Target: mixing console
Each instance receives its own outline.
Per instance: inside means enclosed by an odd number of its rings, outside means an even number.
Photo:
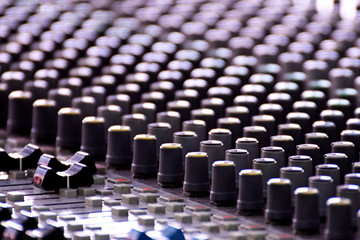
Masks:
[[[148,240],[263,240],[322,239],[335,240],[360,239],[360,97],[360,20],[357,0],[225,0],[221,1],[191,0],[0,0],[0,237],[5,240],[51,239],[92,240],[121,239]]]

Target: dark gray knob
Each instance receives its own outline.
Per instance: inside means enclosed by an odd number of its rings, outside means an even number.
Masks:
[[[206,126],[206,122],[202,120],[187,120],[189,121],[184,121],[182,124],[182,130],[185,131],[192,131],[196,133],[200,142],[206,140],[207,138]]]
[[[134,137],[133,149],[133,153],[132,166],[131,171],[134,178],[152,178],[156,177],[157,171],[156,145],[156,137],[153,135],[143,134],[139,134]]]
[[[336,188],[337,196],[337,197],[346,198],[351,200],[352,210],[352,222],[353,226],[356,226],[357,222],[357,211],[359,210],[360,206],[360,190],[359,186],[350,184],[348,185],[341,185]]]
[[[292,214],[291,205],[291,183],[289,179],[279,178],[272,178],[267,183],[268,192],[267,190],[267,203],[265,213],[265,217],[268,222],[273,223],[281,223],[285,224],[291,223]]]
[[[352,239],[352,207],[351,200],[346,198],[335,197],[330,199],[326,202],[327,206],[327,216],[326,227],[324,233],[325,239]]]
[[[313,164],[312,159],[310,156],[304,155],[294,155],[289,157],[289,166],[294,167],[299,167],[303,169],[304,171],[304,176],[307,184],[309,177],[313,175]]]
[[[6,130],[9,135],[19,136],[29,136],[31,129],[32,107],[33,100],[32,102],[32,96],[31,92],[17,90],[10,93],[8,99],[9,97],[8,104],[8,117],[6,126]]]
[[[160,146],[159,161],[158,183],[163,187],[178,187],[182,185],[184,176],[183,171],[183,157],[182,148],[181,144],[175,143],[165,143]]]
[[[263,191],[262,174],[261,170],[253,169],[242,169],[239,174],[239,191],[237,204],[237,208],[240,214],[246,214],[244,215],[251,214],[262,213],[263,211],[264,200],[263,199]]]
[[[209,140],[217,140],[222,142],[223,144],[223,146],[224,154],[227,149],[231,149],[232,147],[232,134],[230,130],[226,129],[218,128],[217,128],[210,130],[211,131],[207,134],[209,135]]]
[[[347,156],[345,154],[341,153],[328,153],[324,155],[324,163],[327,164],[336,164],[340,169],[340,183],[343,183],[345,174],[349,172],[348,169],[349,164],[348,161],[349,161]]]
[[[273,146],[269,146],[267,147],[263,147],[261,150],[261,158],[271,158],[275,159],[279,168],[279,169],[286,166],[285,163],[285,152],[283,148],[281,147]]]
[[[259,145],[257,139],[253,138],[243,137],[236,140],[236,149],[243,149],[248,151],[249,155],[249,159],[252,163],[253,159],[260,157],[259,156]]]
[[[31,134],[31,138],[32,142],[37,143],[48,143],[52,144],[55,143],[56,136],[57,116],[57,112],[54,100],[38,99],[33,104],[32,123]]]
[[[157,113],[157,117],[156,121],[159,122],[165,122],[170,124],[172,134],[181,130],[181,126],[180,115],[178,112],[172,111],[165,111],[167,112],[163,112]]]
[[[327,213],[326,212],[326,201],[330,198],[334,196],[335,196],[335,187],[333,179],[329,176],[322,175],[318,176],[313,176],[309,178],[309,187],[318,189],[319,193],[319,213],[320,217],[325,217]]]
[[[277,178],[279,175],[279,169],[277,163],[274,159],[270,158],[257,158],[253,160],[253,167],[251,168],[261,170],[262,174],[263,188],[263,196],[266,197],[267,195],[267,183],[269,179],[273,178]]]
[[[315,188],[307,187],[296,188],[294,195],[295,195],[295,208],[293,222],[293,227],[296,233],[317,233],[320,227],[319,206],[319,190]]]
[[[79,150],[81,143],[81,119],[80,110],[76,108],[64,108],[59,110],[58,114],[57,127],[57,133],[56,142],[57,152],[61,152],[63,150],[67,149],[71,152],[75,152]]]
[[[203,152],[191,152],[186,154],[185,163],[185,174],[183,186],[183,190],[185,195],[192,196],[206,196],[209,194],[209,190],[210,184],[209,186],[208,165],[208,158],[207,153]]]
[[[129,169],[131,165],[132,150],[131,149],[131,138],[130,127],[126,126],[114,125],[109,128],[108,131],[107,152],[106,155],[106,166],[110,168],[121,169]]]
[[[241,170],[246,169],[250,169],[252,166],[252,162],[249,158],[249,154],[247,150],[243,149],[229,149],[225,151],[225,159],[231,161],[233,161],[235,165],[236,181],[237,187],[238,185],[238,174]]]
[[[345,179],[344,182],[346,184],[351,184],[356,185],[360,187],[360,174],[358,173],[349,173],[345,175]]]
[[[215,161],[212,165],[212,181],[210,195],[210,201],[214,204],[218,206],[232,206],[236,204],[236,193],[235,170],[235,165],[233,161]]]
[[[80,150],[90,154],[94,158],[100,160],[104,160],[106,152],[105,133],[105,127],[104,118],[98,117],[89,116],[84,118],[82,122],[81,146]]]
[[[298,167],[284,167],[280,169],[280,178],[286,178],[290,180],[291,182],[291,193],[292,197],[294,196],[294,192],[297,188],[306,186],[306,181],[304,171],[302,168]]]
[[[183,162],[185,159],[185,157],[188,152],[195,152],[199,150],[199,144],[198,137],[196,133],[191,131],[183,131],[181,132],[175,132],[173,135],[173,142],[181,144],[181,145],[183,149]]]
[[[208,165],[209,179],[211,179],[212,175],[212,164],[216,161],[225,159],[224,158],[224,149],[223,144],[221,141],[215,140],[206,140],[208,141],[204,141],[200,142],[200,151],[202,152],[206,152],[208,156]]]
[[[272,146],[276,146],[281,147],[284,149],[285,153],[285,162],[286,160],[285,166],[287,165],[287,161],[289,157],[295,154],[295,145],[293,137],[288,135],[275,135],[277,136],[272,136],[270,139],[270,145]]]
[[[315,171],[316,175],[324,175],[329,176],[333,179],[334,183],[334,185],[336,188],[339,184],[340,186],[340,168],[335,164],[319,164],[321,165],[317,165]]]

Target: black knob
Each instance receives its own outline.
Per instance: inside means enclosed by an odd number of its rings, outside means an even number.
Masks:
[[[250,214],[263,213],[263,208],[264,202],[263,197],[262,174],[261,170],[253,169],[244,169],[239,172],[239,191],[237,203],[237,208],[240,214],[246,215]]]
[[[352,239],[352,207],[351,200],[346,198],[335,197],[329,199],[326,204],[327,204],[327,215],[326,228],[324,234],[326,239]]]
[[[212,179],[210,195],[210,202],[218,206],[232,206],[236,204],[236,198],[235,165],[233,161],[215,161],[212,165]]]
[[[30,92],[22,91],[14,91],[9,94],[8,111],[8,118],[6,128],[8,135],[29,135],[31,128],[31,123],[30,119],[32,118],[32,96]]]
[[[80,148],[81,142],[81,121],[80,110],[76,108],[63,108],[58,112],[57,131],[56,143],[57,151],[60,152],[65,149],[69,149],[72,153],[76,151]]]
[[[295,209],[293,221],[293,226],[294,230],[298,233],[317,233],[320,227],[319,206],[319,191],[315,188],[301,187],[303,188],[297,188],[294,193],[295,197]]]
[[[57,111],[56,106],[54,101],[52,100],[39,99],[34,102],[33,105],[31,137],[32,142],[37,143],[55,143],[56,136],[57,116]]]
[[[93,157],[97,159],[101,159],[104,160],[106,148],[105,147],[105,127],[104,118],[99,117],[95,117],[89,116],[90,117],[85,117],[82,121],[81,148],[80,146],[81,151],[83,151],[87,152]]]
[[[153,135],[139,134],[134,137],[133,149],[133,153],[132,166],[131,171],[134,178],[151,178],[156,177],[157,171],[156,145],[156,137]]]
[[[158,183],[163,187],[178,187],[182,185],[184,176],[183,171],[183,157],[181,144],[175,143],[165,143],[160,146],[159,162]]]
[[[267,194],[267,203],[266,207],[265,216],[266,220],[271,223],[278,223],[287,224],[291,223],[292,218],[291,201],[291,183],[289,179],[277,178],[273,178],[268,181],[267,185],[268,189]]]
[[[183,188],[184,194],[191,196],[207,196],[209,193],[209,188],[208,163],[208,157],[206,153],[202,152],[191,152],[186,154],[185,163],[185,174]]]
[[[106,163],[107,167],[112,168],[120,169],[124,168],[126,169],[130,168],[131,164],[131,160],[132,155],[131,151],[131,132],[130,127],[124,126],[114,125],[109,128],[108,131],[107,152],[106,157]]]

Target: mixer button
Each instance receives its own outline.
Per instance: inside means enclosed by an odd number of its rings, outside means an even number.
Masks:
[[[152,216],[148,215],[143,215],[138,217],[138,221],[139,225],[146,226],[146,227],[150,227],[154,226],[155,220],[156,219]]]
[[[193,215],[193,220],[196,222],[210,222],[211,218],[211,213],[203,212],[194,212]]]
[[[147,214],[146,210],[142,209],[131,209],[133,210],[129,210],[129,213],[135,216],[145,215]]]
[[[123,206],[115,206],[111,207],[111,210],[112,216],[119,217],[126,217],[128,216],[128,212],[129,212],[128,208],[127,208]]]
[[[24,196],[26,195],[22,192],[18,191],[11,191],[13,192],[8,192],[7,195],[7,200],[11,202],[20,202],[24,201]]]
[[[219,233],[220,229],[220,227],[217,223],[211,222],[206,222],[201,224],[201,231],[206,233],[213,234]]]
[[[68,188],[60,188],[59,191],[59,196],[65,198],[76,198],[77,196],[77,191],[76,189]]]
[[[192,222],[192,215],[187,213],[175,213],[174,216],[175,221],[183,224],[191,224]]]
[[[149,213],[160,214],[165,214],[165,205],[161,204],[153,203],[149,204],[148,205],[148,211]]]
[[[151,187],[134,187],[134,191],[136,192],[143,193],[156,193],[159,191],[155,188]]]
[[[86,232],[78,231],[80,232],[75,232],[73,235],[72,239],[75,240],[90,240],[91,238],[91,234],[90,234]]]
[[[93,196],[95,195],[95,190],[94,188],[84,187],[79,187],[77,190],[77,194],[80,196],[86,196],[84,197]]]
[[[46,211],[50,211],[50,208],[47,206],[38,205],[36,206],[32,206],[32,210],[38,212]]]
[[[91,197],[85,197],[85,206],[92,207],[100,207],[102,206],[102,202],[103,202],[101,197],[93,196]]]
[[[67,225],[67,230],[71,232],[80,231],[84,230],[83,229],[83,225],[81,223],[74,221],[73,222],[69,222]]]
[[[96,240],[110,240],[110,235],[107,233],[99,231],[96,231],[94,235]]]
[[[131,191],[131,186],[129,184],[125,184],[119,183],[121,184],[114,184],[113,189],[114,193],[123,194],[129,194]]]
[[[119,206],[121,205],[121,201],[120,200],[110,199],[105,199],[104,201],[104,205],[111,207],[114,206]]]
[[[25,202],[15,202],[14,205],[15,212],[20,212],[22,210],[29,211],[30,213],[31,209],[31,203]]]
[[[46,240],[49,239],[54,239],[65,240],[64,233],[64,232],[61,228],[54,225],[47,224],[43,227],[34,229],[35,230],[27,231],[26,233],[26,237],[31,240],[40,239],[38,238]]]
[[[245,240],[247,239],[247,235],[246,232],[240,231],[236,231],[229,233],[230,240]]]
[[[183,212],[184,210],[184,205],[183,203],[175,202],[167,202],[165,206],[166,206],[166,211],[169,212],[175,213],[176,212]]]
[[[58,216],[56,212],[46,211],[42,211],[41,213],[40,211],[39,219],[40,221],[45,222],[49,219],[53,220],[57,220],[57,216]]]
[[[122,200],[121,200],[123,204],[134,205],[140,204],[139,203],[139,197],[137,195],[133,194],[123,194],[122,196]]]
[[[239,222],[237,221],[227,221],[225,222],[221,222],[220,224],[220,228],[221,230],[226,232],[237,231],[239,226]]]
[[[157,194],[149,193],[141,193],[139,194],[140,202],[149,203],[156,203],[157,201]]]

